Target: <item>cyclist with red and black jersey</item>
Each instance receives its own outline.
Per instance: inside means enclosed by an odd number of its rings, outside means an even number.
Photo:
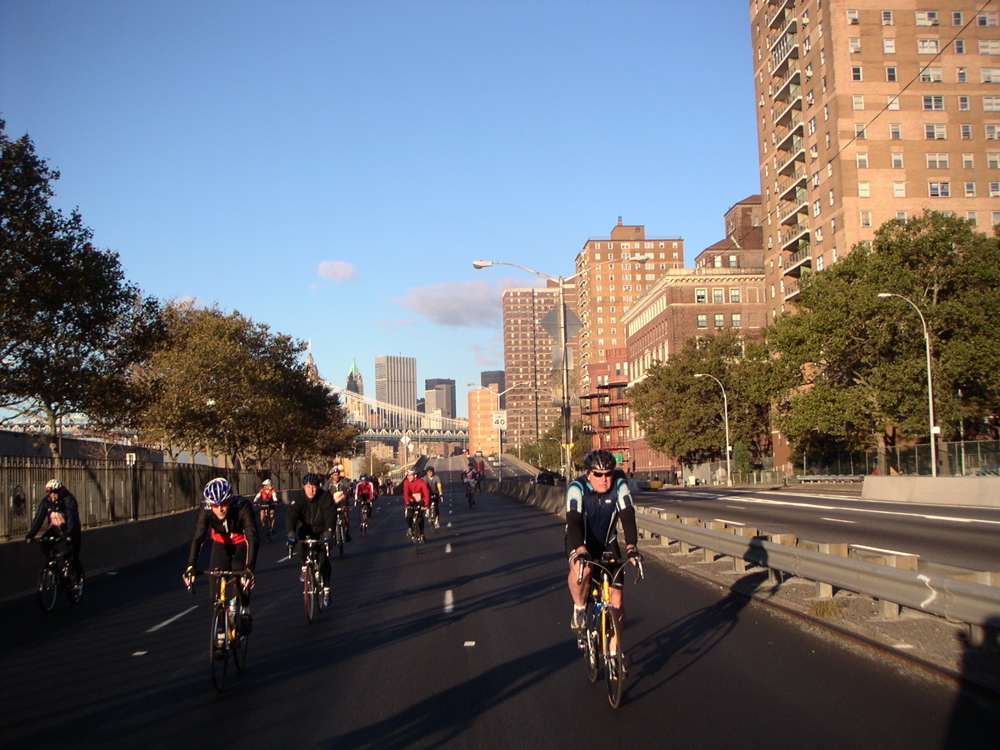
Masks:
[[[430,506],[430,491],[424,479],[420,478],[415,467],[410,467],[402,484],[402,491],[404,500],[407,529],[407,536],[411,535],[410,529],[414,514],[419,513],[417,518],[419,533],[422,538],[424,530],[424,510]]]
[[[248,635],[253,624],[249,612],[250,592],[254,584],[253,572],[257,556],[259,540],[255,516],[251,503],[245,498],[234,495],[230,483],[224,478],[219,477],[210,481],[203,490],[204,505],[196,516],[194,532],[189,551],[187,567],[182,577],[186,585],[190,586],[195,574],[195,565],[207,536],[213,542],[209,565],[211,570],[243,571],[247,572],[239,588],[241,604],[243,608],[242,627]],[[213,593],[216,589],[214,585],[210,589]]]
[[[359,516],[364,505],[370,517],[371,514],[371,507],[376,495],[376,491],[375,486],[367,475],[362,474],[355,488],[355,493],[356,505],[359,509]]]
[[[262,527],[268,517],[273,525],[275,510],[277,503],[277,494],[273,487],[271,480],[265,479],[260,490],[253,499],[253,505],[259,512],[259,519]]]

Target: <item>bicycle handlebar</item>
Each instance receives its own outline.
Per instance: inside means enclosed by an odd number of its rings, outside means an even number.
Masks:
[[[599,561],[591,559],[580,561],[578,579],[577,583],[583,583],[584,565],[588,565],[602,569],[611,576],[613,585],[617,578],[621,576],[626,567],[623,563],[616,572],[612,572],[611,566],[621,563],[628,562],[628,560],[621,560],[614,558],[607,558]],[[644,576],[643,561],[639,557],[636,562],[637,569],[634,584],[637,584]]]
[[[247,570],[239,571],[214,569],[210,570],[195,570],[190,573],[191,578],[186,584],[187,590],[193,594],[195,593],[194,584],[194,578],[201,576],[208,575],[224,577],[241,578],[246,578],[253,573]]]

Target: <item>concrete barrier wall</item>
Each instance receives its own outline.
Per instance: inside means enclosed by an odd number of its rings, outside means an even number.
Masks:
[[[960,477],[885,476],[866,476],[863,484],[862,499],[880,500],[911,503],[922,503],[938,505],[952,505],[1000,507],[1000,477],[994,476]]]
[[[159,517],[82,531],[81,556],[87,576],[91,578],[102,573],[147,560],[190,544],[196,510],[190,510]],[[0,602],[33,594],[37,575],[44,563],[37,541],[29,545],[21,539],[0,544]]]

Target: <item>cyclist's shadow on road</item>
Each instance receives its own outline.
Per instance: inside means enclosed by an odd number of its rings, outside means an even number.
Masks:
[[[626,697],[631,701],[655,691],[696,664],[727,636],[737,625],[741,611],[750,603],[753,592],[768,581],[768,571],[764,569],[749,574],[738,580],[734,586],[739,592],[731,590],[723,599],[708,607],[704,607],[666,625],[629,649],[631,665],[629,672],[630,679],[626,686]]]

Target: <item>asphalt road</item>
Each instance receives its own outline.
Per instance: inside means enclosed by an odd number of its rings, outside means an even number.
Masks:
[[[207,655],[208,617],[205,587],[193,598],[182,588],[183,551],[91,581],[84,601],[74,609],[63,600],[46,616],[31,599],[0,606],[7,636],[0,645],[4,698],[0,721],[2,747],[241,748],[576,748],[614,745],[635,748],[995,748],[1000,712],[945,685],[845,647],[743,598],[649,563],[645,582],[627,588],[628,618],[624,637],[631,664],[623,705],[616,711],[608,705],[603,684],[591,685],[568,627],[570,609],[559,519],[500,496],[486,494],[469,510],[456,483],[443,509],[445,524],[418,553],[405,535],[400,497],[378,500],[370,537],[350,542],[344,561],[334,561],[334,606],[310,626],[303,615],[296,562],[281,561],[285,548],[275,542],[261,551],[253,607],[255,623],[246,669],[218,696],[210,684]],[[435,461],[446,482],[456,482],[460,460]]]

